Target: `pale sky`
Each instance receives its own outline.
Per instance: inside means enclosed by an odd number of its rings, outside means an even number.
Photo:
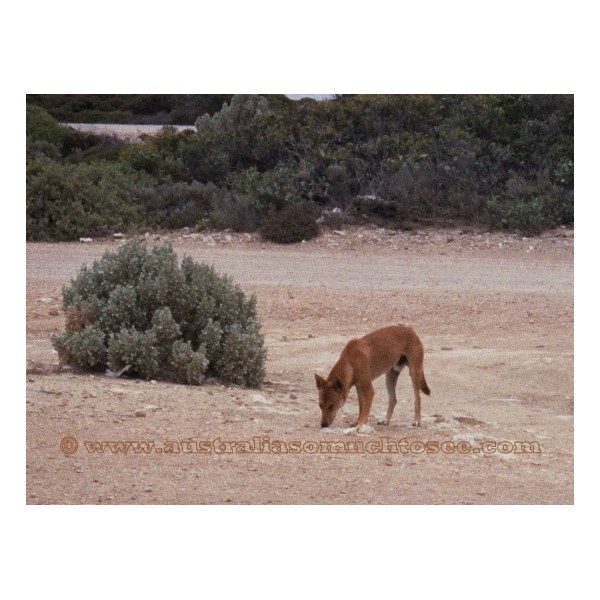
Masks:
[[[320,100],[333,98],[334,94],[287,94],[288,97],[293,100],[298,100],[302,98],[308,97]]]

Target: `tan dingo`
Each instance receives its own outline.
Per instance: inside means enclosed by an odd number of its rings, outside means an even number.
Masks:
[[[423,368],[424,348],[420,339],[411,327],[401,325],[385,327],[372,332],[359,339],[353,339],[347,343],[327,379],[315,374],[316,383],[319,394],[319,405],[322,412],[321,427],[331,426],[337,412],[346,401],[351,387],[355,386],[358,394],[359,408],[358,421],[352,426],[357,426],[357,431],[367,430],[367,423],[374,394],[372,380],[385,373],[389,403],[386,417],[378,423],[388,426],[397,401],[395,390],[398,377],[403,367],[408,364],[410,376],[412,380],[415,398],[414,425],[420,427],[421,421],[420,390],[429,396],[430,390],[425,379]]]

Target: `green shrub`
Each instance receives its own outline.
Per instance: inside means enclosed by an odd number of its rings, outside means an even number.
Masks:
[[[114,136],[106,135],[98,135],[83,131],[80,131],[70,127],[63,143],[63,153],[67,161],[76,163],[85,162],[89,163],[95,161],[103,160],[110,161],[117,161],[120,155],[121,149],[128,145]]]
[[[274,212],[265,219],[261,227],[261,235],[266,239],[278,243],[294,243],[315,238],[319,233],[319,227],[311,210],[307,211],[307,206],[300,204],[292,204],[278,212]]]
[[[223,183],[231,169],[231,157],[223,146],[224,143],[219,134],[211,131],[206,131],[192,135],[181,135],[176,155],[173,159],[174,164],[180,163],[185,177],[189,180],[194,180],[204,183],[212,182],[217,185]]]
[[[215,131],[221,133],[232,133],[256,119],[269,111],[269,103],[263,96],[255,95],[242,94],[233,96],[229,105],[225,102],[220,111],[215,113],[212,117],[207,113],[198,118],[195,125],[199,132],[208,131]]]
[[[164,362],[169,358],[170,351],[175,341],[181,336],[181,329],[173,317],[169,306],[164,307],[156,310],[152,318],[152,326],[151,330],[155,335],[159,350],[160,359]]]
[[[501,197],[493,197],[488,202],[488,206],[492,219],[493,226],[503,229],[516,230],[533,234],[540,233],[549,223],[544,210],[544,202],[542,198],[538,196],[532,196],[516,199]]]
[[[199,385],[204,379],[204,375],[209,362],[206,357],[204,347],[205,346],[201,346],[198,351],[194,351],[190,342],[185,342],[181,340],[176,340],[172,346],[170,363],[174,370],[176,379],[184,383],[194,385]],[[237,381],[229,380],[233,383],[238,383]],[[262,383],[262,378],[257,384]],[[244,380],[239,383],[246,383]]]
[[[27,165],[26,211],[28,240],[73,240],[82,237],[104,235],[127,229],[139,221],[141,209],[139,200],[141,180],[136,176],[121,169],[118,164],[102,161],[91,164],[63,164],[44,157],[29,160]]]
[[[67,162],[78,163],[92,163],[98,161],[107,161],[116,162],[120,155],[122,143],[106,140],[87,148],[74,151],[64,158]]]
[[[180,229],[184,227],[194,227],[210,219],[213,212],[225,199],[227,192],[211,183],[203,184],[196,182],[189,183],[168,181],[160,185],[146,189],[142,200],[144,208],[146,224],[163,229]]]
[[[237,232],[252,232],[256,230],[260,223],[261,215],[261,211],[251,204],[246,197],[241,197],[235,194],[226,193],[218,203],[215,203],[213,210],[209,218],[209,223],[213,225],[218,229],[231,229]]]
[[[500,195],[491,197],[487,202],[487,206],[491,219],[492,226],[505,229],[522,231],[523,233],[538,234],[547,229],[561,225],[573,225],[574,211],[573,195],[552,183],[547,171],[536,173],[536,181],[529,181],[514,175],[507,181],[504,193]]]
[[[250,387],[258,387],[262,383],[265,373],[262,360],[263,352],[262,348],[255,343],[255,339],[258,334],[258,330],[252,326],[245,331],[239,324],[235,324],[228,329],[227,335],[223,336],[223,340],[220,347],[220,351],[215,360],[215,367],[220,374],[221,378],[239,385],[246,385]]]
[[[69,133],[68,128],[59,124],[43,109],[38,106],[28,104],[26,107],[26,133],[27,139],[33,142],[40,141],[46,142],[61,150],[64,142]]]
[[[190,125],[199,115],[207,111],[211,114],[220,109],[223,103],[231,99],[231,95],[205,94],[201,95],[183,94],[36,94],[27,94],[27,102],[41,106],[56,118],[65,122],[91,123],[172,124]]]
[[[53,344],[59,355],[60,360],[66,364],[70,364],[83,369],[98,369],[105,365],[107,354],[105,344],[105,335],[103,331],[92,325],[87,324],[80,330],[71,332],[67,335],[53,338]]]
[[[65,333],[52,339],[62,362],[86,369],[109,368],[116,372],[129,365],[128,374],[148,378],[159,377],[189,384],[200,384],[206,376],[213,376],[227,382],[254,387],[262,383],[265,373],[266,352],[256,312],[256,298],[248,298],[227,276],[219,275],[211,266],[197,263],[187,256],[179,263],[171,246],[154,247],[150,252],[138,242],[132,241],[121,246],[117,252],[108,252],[90,267],[83,266],[79,274],[63,291],[63,306],[67,316]]]
[[[61,156],[59,148],[49,142],[42,140],[35,141],[28,137],[26,144],[26,152],[27,158],[46,157],[55,160],[59,160]]]
[[[299,187],[294,180],[294,173],[288,168],[280,166],[272,170],[260,173],[254,166],[235,173],[229,178],[232,191],[239,197],[243,199],[260,214],[264,214],[273,209],[279,210],[290,204],[296,203],[301,200]]]
[[[129,373],[149,379],[160,375],[159,348],[157,344],[157,338],[153,329],[142,331],[124,328],[115,334],[111,334],[109,338],[107,355],[109,368],[114,371],[118,371],[128,365],[130,366]]]
[[[553,173],[553,177],[556,182],[567,189],[573,189],[574,185],[574,164],[573,160],[564,160],[554,169]]]
[[[153,175],[156,175],[160,173],[163,158],[157,148],[151,143],[133,144],[124,145],[120,153],[120,159],[134,170],[139,171],[143,171]]]

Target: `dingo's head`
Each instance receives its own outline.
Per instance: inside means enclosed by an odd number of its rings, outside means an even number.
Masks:
[[[315,373],[315,378],[319,396],[319,406],[322,412],[321,427],[327,427],[331,425],[340,407],[344,404],[346,397],[343,384],[341,380],[337,378],[332,381],[327,380]]]

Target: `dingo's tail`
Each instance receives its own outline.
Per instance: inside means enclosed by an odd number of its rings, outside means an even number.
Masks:
[[[421,391],[427,395],[430,395],[431,391],[426,382],[424,374],[422,372],[421,377],[421,382],[420,387]]]

